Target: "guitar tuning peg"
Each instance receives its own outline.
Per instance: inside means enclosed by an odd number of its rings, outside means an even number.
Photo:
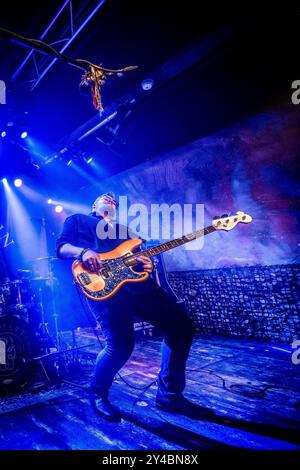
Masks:
[[[227,218],[228,216],[228,214],[225,214],[221,215],[221,218]]]
[[[218,216],[215,216],[214,215],[213,220],[217,220],[221,217]]]

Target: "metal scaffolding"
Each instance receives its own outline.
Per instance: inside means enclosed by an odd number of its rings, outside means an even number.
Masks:
[[[53,46],[64,43],[59,52],[63,53],[88,24],[104,4],[106,0],[87,0],[84,2],[77,0],[65,0],[62,5],[54,16],[49,24],[39,38],[39,40],[44,40]],[[31,49],[22,62],[17,68],[12,77],[12,81],[21,80],[19,81],[31,83],[31,92],[36,87],[58,59],[52,58],[33,49]]]

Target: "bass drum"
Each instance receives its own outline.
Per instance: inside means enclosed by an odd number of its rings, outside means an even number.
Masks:
[[[32,360],[36,352],[34,337],[32,335],[29,325],[23,320],[15,316],[9,315],[0,317],[0,394],[4,394],[16,392],[25,388],[30,379],[33,368],[33,364]]]

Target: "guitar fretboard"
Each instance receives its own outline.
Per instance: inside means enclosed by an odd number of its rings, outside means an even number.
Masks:
[[[213,226],[209,226],[203,229],[200,229],[187,235],[181,237],[144,250],[129,256],[124,260],[125,265],[130,265],[135,264],[136,258],[142,255],[148,257],[152,257],[161,253],[169,250],[175,248],[202,236],[209,234],[217,229]]]

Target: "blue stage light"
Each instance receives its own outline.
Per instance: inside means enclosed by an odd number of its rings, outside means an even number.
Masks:
[[[51,198],[50,197],[47,201],[48,204],[52,204],[52,202],[53,202]]]
[[[1,133],[1,137],[4,138],[5,138],[7,134],[6,135],[6,131],[2,131]]]
[[[87,160],[87,164],[89,164],[93,161],[93,157],[89,157]]]
[[[7,184],[8,180],[7,182],[7,178],[2,178],[1,180],[3,184]]]
[[[18,178],[14,180],[14,183],[15,187],[19,187],[22,186],[23,182],[22,179]]]
[[[25,131],[21,133],[21,138],[24,139],[28,136],[28,133]]]

